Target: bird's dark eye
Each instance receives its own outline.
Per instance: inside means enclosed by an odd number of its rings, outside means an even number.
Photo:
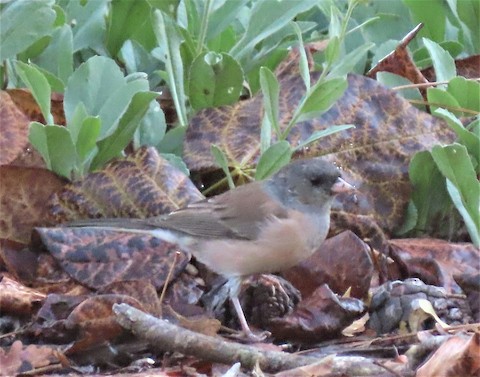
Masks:
[[[310,180],[310,181],[313,187],[314,186],[320,186],[322,184],[323,180],[319,177],[315,177],[311,179]]]

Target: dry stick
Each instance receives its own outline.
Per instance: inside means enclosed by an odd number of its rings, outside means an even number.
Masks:
[[[113,310],[117,317],[117,322],[123,327],[131,331],[138,337],[163,350],[180,352],[185,355],[191,355],[203,360],[228,364],[239,362],[246,368],[253,368],[257,362],[262,370],[275,371],[293,368],[320,361],[320,359],[311,357],[294,355],[281,352],[261,350],[255,347],[237,343],[224,341],[219,338],[203,335],[174,325],[165,320],[156,318],[126,304],[114,304]]]
[[[176,351],[185,355],[193,356],[199,359],[231,365],[237,362],[241,363],[243,367],[253,369],[257,363],[261,370],[269,372],[276,372],[282,370],[297,368],[314,363],[317,368],[324,367],[331,371],[331,375],[366,376],[377,376],[385,372],[385,368],[374,364],[371,360],[363,357],[349,356],[340,356],[332,355],[322,358],[295,355],[282,352],[262,350],[252,346],[226,341],[194,332],[174,325],[165,320],[156,318],[126,304],[114,304],[113,310],[117,317],[117,322],[126,329],[130,330],[139,338],[146,341],[155,347],[172,352]],[[288,375],[292,375],[293,371],[287,371]]]

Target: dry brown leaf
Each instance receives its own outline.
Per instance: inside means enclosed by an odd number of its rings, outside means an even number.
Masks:
[[[3,274],[0,278],[0,306],[2,313],[9,313],[18,316],[24,316],[32,314],[35,305],[40,304],[45,299],[46,295],[34,289],[27,287]]]
[[[157,289],[163,286],[169,270],[177,252],[177,247],[154,237],[94,228],[38,228],[37,231],[44,245],[68,274],[75,280],[88,287],[98,289],[115,282],[144,279],[150,280]],[[185,267],[190,259],[186,254],[180,253],[173,271],[172,278],[176,277]]]
[[[470,336],[459,334],[449,339],[444,343],[440,347],[417,371],[416,377],[456,377],[461,376],[466,377],[470,377],[478,376],[480,372],[480,334],[476,333]]]
[[[47,202],[48,198],[55,192],[61,189],[64,183],[56,174],[44,169],[15,167],[13,166],[0,166],[0,216],[2,220],[0,223],[0,238],[2,238],[24,243],[29,243],[32,229],[37,226],[46,226],[52,223],[48,220]]]
[[[143,148],[123,159],[116,160],[106,165],[102,170],[91,173],[82,180],[69,185],[60,193],[54,196],[51,202],[51,212],[58,222],[83,218],[114,217],[127,217],[144,218],[166,213],[185,206],[189,203],[203,199],[203,197],[187,176],[174,167],[166,160],[162,158],[154,148]]]
[[[13,161],[18,156],[28,143],[28,119],[17,107],[10,97],[5,91],[1,91],[0,96],[0,165],[6,165]]]

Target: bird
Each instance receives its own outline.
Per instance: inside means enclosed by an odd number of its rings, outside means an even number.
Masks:
[[[234,188],[221,194],[190,204],[168,214],[144,219],[124,218],[102,219],[89,219],[72,222],[69,226],[93,226],[112,230],[147,234],[177,245],[181,249],[192,254],[196,259],[218,274],[227,278],[229,296],[241,325],[243,336],[249,341],[260,341],[265,338],[265,333],[257,335],[250,329],[239,301],[240,288],[243,280],[252,275],[279,272],[295,265],[307,258],[322,244],[328,234],[330,223],[330,211],[335,195],[339,193],[353,191],[354,187],[341,178],[340,170],[333,164],[317,157],[315,158],[294,160],[267,179],[248,183]]]

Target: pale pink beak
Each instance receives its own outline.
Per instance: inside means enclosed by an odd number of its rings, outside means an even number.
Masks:
[[[352,191],[356,190],[355,187],[350,184],[341,178],[339,177],[332,187],[331,189],[332,193],[337,194],[339,193]]]

